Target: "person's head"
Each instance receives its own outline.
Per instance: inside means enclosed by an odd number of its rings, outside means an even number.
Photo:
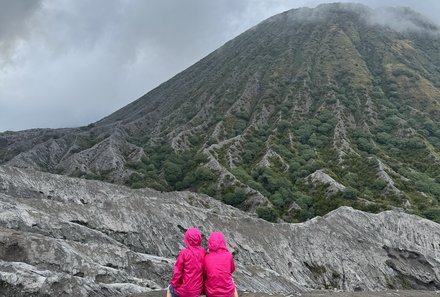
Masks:
[[[189,228],[186,232],[184,236],[184,241],[187,247],[189,247],[200,246],[200,245],[202,241],[202,236],[200,230],[197,228]]]
[[[221,232],[212,232],[208,240],[208,248],[210,252],[214,252],[218,250],[228,250],[226,244],[226,242],[224,236]]]

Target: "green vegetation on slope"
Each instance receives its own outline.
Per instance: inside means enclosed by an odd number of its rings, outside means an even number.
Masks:
[[[324,18],[305,21],[295,17],[295,11],[282,14],[246,32],[197,64],[190,70],[197,76],[196,69],[213,68],[195,85],[195,91],[187,97],[180,112],[186,116],[186,125],[191,132],[183,147],[177,149],[170,146],[175,120],[162,128],[162,144],[144,143],[146,156],[141,162],[126,165],[134,171],[127,183],[133,187],[151,187],[162,190],[191,190],[208,194],[236,207],[242,207],[249,194],[244,190],[247,185],[269,199],[273,207],[260,206],[256,213],[261,217],[274,222],[277,217],[294,222],[303,221],[345,205],[372,212],[377,212],[395,207],[403,208],[440,223],[440,57],[440,41],[438,36],[419,32],[399,32],[366,22],[358,11],[330,9]],[[327,184],[310,183],[308,176],[318,170],[322,170],[346,189],[330,193]],[[219,183],[220,173],[208,166],[208,151],[235,178]],[[212,94],[211,100],[207,100],[206,93]],[[204,124],[203,129],[190,129]],[[205,110],[207,114],[201,115],[199,110]]]

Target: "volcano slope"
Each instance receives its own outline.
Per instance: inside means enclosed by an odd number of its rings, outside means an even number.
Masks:
[[[57,175],[26,169],[0,166],[0,295],[12,296],[123,296],[166,287],[172,274],[172,267],[179,251],[183,246],[183,233],[188,227],[198,226],[205,236],[204,244],[206,248],[206,236],[213,231],[223,231],[238,266],[233,278],[238,289],[253,292],[287,294],[307,291],[311,289],[373,290],[396,289],[418,289],[431,290],[440,289],[440,225],[417,216],[395,211],[372,214],[346,207],[342,207],[326,215],[298,224],[268,222],[206,196],[187,192],[163,193],[148,189],[133,190],[124,186]]]
[[[68,129],[40,129],[0,133],[0,162],[7,165],[125,184],[135,188],[150,187],[161,191],[188,190],[206,194],[271,221],[282,219],[289,222],[304,221],[318,215],[323,215],[342,205],[373,212],[399,207],[440,223],[440,170],[440,40],[439,27],[406,7],[375,10],[356,4],[325,4],[313,9],[294,9],[272,17],[243,33],[200,61],[132,103],[101,120],[84,127]]]

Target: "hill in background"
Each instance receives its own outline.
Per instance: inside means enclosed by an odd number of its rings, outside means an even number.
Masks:
[[[325,4],[313,9],[294,9],[270,18],[240,35],[197,63],[132,103],[101,120],[88,126],[74,129],[42,129],[0,133],[0,160],[3,164],[74,176],[126,184],[134,188],[150,187],[161,191],[188,190],[206,194],[271,221],[281,218],[289,222],[304,221],[318,215],[323,215],[342,205],[372,212],[398,207],[440,223],[440,27],[407,8],[393,8],[375,10],[356,4]]]

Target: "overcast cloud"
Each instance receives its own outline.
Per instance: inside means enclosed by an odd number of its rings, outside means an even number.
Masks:
[[[335,1],[285,0],[91,0],[0,0],[0,131],[17,130],[40,127],[73,127],[91,123],[126,105],[199,60],[232,38],[270,16],[289,9],[305,6],[314,7],[320,3]],[[434,0],[373,0],[369,1],[338,1],[363,3],[372,7],[385,6],[409,6],[440,24],[440,1]]]

